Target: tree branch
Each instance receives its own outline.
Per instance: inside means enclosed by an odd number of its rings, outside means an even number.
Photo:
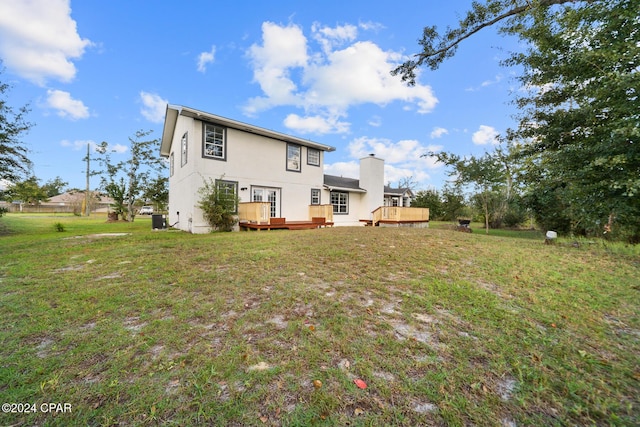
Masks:
[[[404,63],[390,72],[394,76],[400,74],[403,80],[410,85],[415,85],[415,70],[426,63],[434,71],[447,58],[452,56],[460,43],[483,29],[492,26],[505,19],[522,14],[539,7],[548,7],[559,4],[580,2],[585,0],[541,0],[536,5],[529,1],[524,4],[510,9],[492,12],[488,6],[484,11],[479,4],[473,11],[469,11],[465,20],[461,21],[458,29],[449,30],[443,35],[436,34],[435,27],[426,27],[420,44],[424,47],[423,52],[415,54],[412,59]],[[494,17],[489,20],[482,19],[484,14]],[[439,41],[439,47],[434,46],[434,41]],[[473,24],[477,19],[481,22]],[[468,25],[471,29],[465,30]],[[586,0],[589,3],[593,0]]]

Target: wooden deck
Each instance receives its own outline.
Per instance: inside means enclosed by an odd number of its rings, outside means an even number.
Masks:
[[[327,222],[324,217],[315,217],[310,221],[288,221],[284,218],[270,218],[269,223],[261,223],[243,222],[239,223],[240,230],[264,230],[281,229],[294,230],[313,229],[331,226],[333,226],[334,222]]]

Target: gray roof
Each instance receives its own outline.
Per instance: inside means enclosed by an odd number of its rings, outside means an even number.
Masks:
[[[167,105],[160,152],[161,156],[168,157],[170,153],[170,149],[174,134],[177,120],[179,115],[191,117],[197,120],[206,121],[247,132],[286,142],[290,142],[325,151],[336,151],[334,147],[267,129],[208,113],[184,106],[174,105]]]
[[[339,190],[357,192],[365,192],[367,191],[359,187],[359,179],[348,178],[324,174],[324,186],[331,190]]]
[[[385,184],[384,189],[384,193],[385,195],[389,195],[404,196],[408,192],[410,197],[413,197],[413,192],[408,188],[393,188]]]

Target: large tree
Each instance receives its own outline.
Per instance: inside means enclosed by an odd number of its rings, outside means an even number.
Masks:
[[[20,138],[25,133],[33,126],[31,123],[27,122],[25,117],[29,111],[28,106],[24,106],[16,110],[7,103],[6,95],[10,88],[8,84],[0,81],[0,178],[6,179],[12,181],[19,181],[20,177],[28,174],[31,167],[31,163],[27,156],[29,151]],[[2,72],[2,63],[0,60],[0,76]]]
[[[504,65],[519,65],[524,69],[519,81],[529,92],[515,98],[520,126],[508,136],[522,144],[521,158],[528,171],[527,180],[531,205],[540,220],[550,217],[566,217],[571,229],[598,232],[612,230],[633,241],[640,240],[640,100],[640,24],[638,0],[622,0],[614,1],[506,0],[475,3],[458,26],[441,34],[433,27],[426,27],[420,43],[424,50],[393,71],[410,84],[415,82],[417,68],[427,66],[436,69],[441,62],[454,54],[458,44],[483,28],[498,24],[503,33],[518,36],[524,43],[525,51],[514,54]]]
[[[109,195],[114,198],[116,212],[125,216],[127,220],[133,222],[135,218],[135,211],[134,204],[143,194],[145,190],[155,177],[161,173],[166,167],[165,161],[157,155],[160,143],[159,139],[150,139],[149,136],[153,131],[136,131],[135,137],[129,137],[130,147],[128,158],[114,164],[111,155],[108,142],[102,142],[97,149],[101,156],[97,159],[104,169],[100,172],[102,176],[102,186]]]

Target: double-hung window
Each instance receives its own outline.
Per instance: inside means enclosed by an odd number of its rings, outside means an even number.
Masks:
[[[235,214],[238,212],[238,207],[237,203],[238,199],[237,195],[238,193],[238,182],[221,180],[217,179],[215,183],[219,198],[218,201],[226,208],[230,210]]]
[[[226,160],[226,140],[225,129],[222,127],[205,123],[204,128],[203,155],[205,158],[209,158],[221,160]]]
[[[320,203],[320,197],[321,193],[320,189],[311,189],[311,205],[319,205]]]
[[[349,194],[346,192],[342,192],[332,191],[330,195],[330,202],[333,206],[333,214],[348,214],[348,198]]]
[[[301,146],[293,144],[287,144],[287,164],[286,168],[288,171],[292,171],[301,172]]]
[[[310,165],[316,166],[320,166],[320,150],[315,149],[311,148],[307,148],[307,164]]]

